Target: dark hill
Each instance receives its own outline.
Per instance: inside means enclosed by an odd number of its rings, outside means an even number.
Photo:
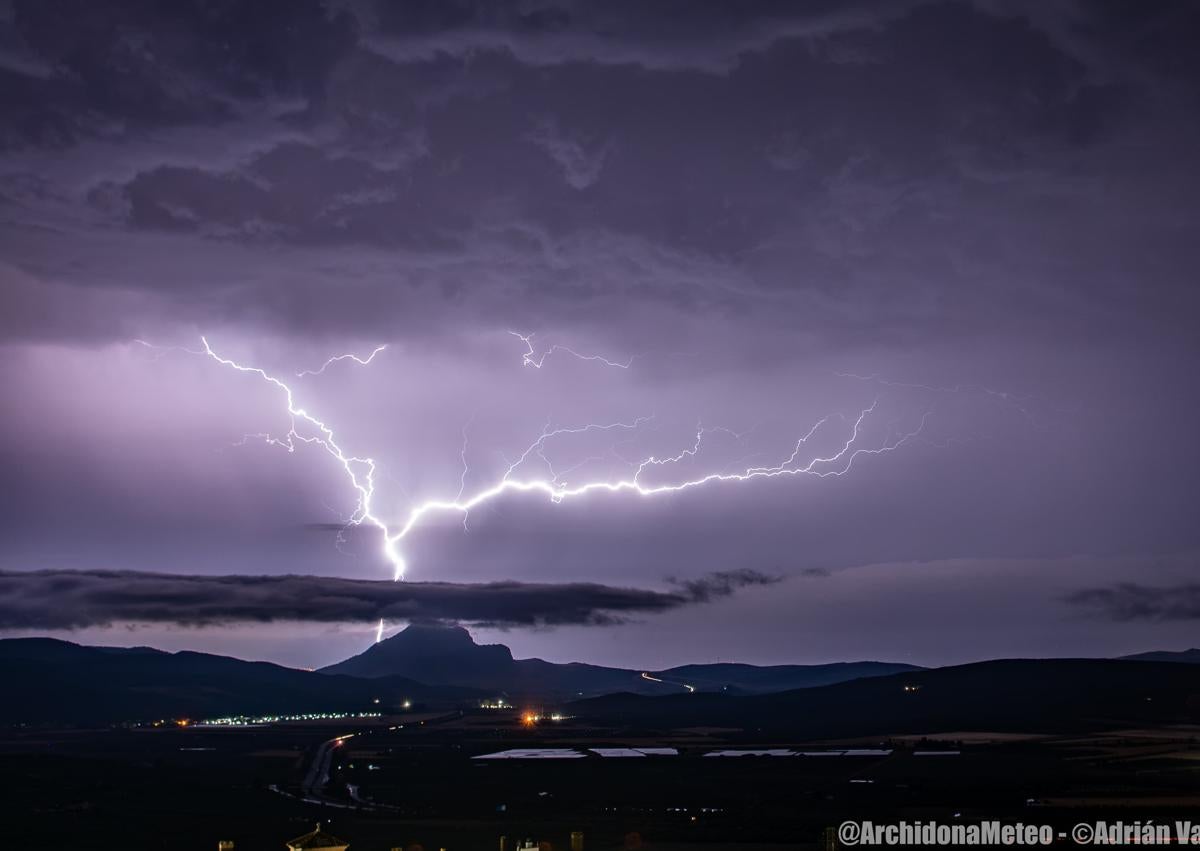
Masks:
[[[397,676],[369,682],[348,677],[332,677],[262,662],[251,662],[189,651],[170,653],[143,648],[88,647],[48,638],[0,640],[0,680],[7,684],[8,699],[0,702],[0,723],[81,723],[189,717],[197,718],[239,714],[291,714],[326,711],[365,711],[386,709],[405,700],[443,700],[474,696],[467,689],[434,689]]]
[[[743,664],[690,665],[659,671],[614,668],[578,663],[553,663],[538,659],[515,660],[506,645],[476,645],[467,630],[459,627],[414,624],[354,657],[325,668],[320,672],[365,677],[400,675],[428,683],[483,688],[511,695],[566,698],[621,692],[654,695],[685,693],[690,685],[698,691],[729,691],[737,693],[766,693],[918,669],[902,664],[863,662],[808,666],[794,665],[760,667]]]
[[[798,737],[877,735],[975,730],[1064,731],[1118,727],[1131,724],[1200,721],[1200,668],[1180,664],[1111,660],[999,660],[853,681],[768,695],[742,697],[702,694],[652,698],[626,694],[574,702],[570,707],[575,715],[600,720],[652,727],[721,726],[780,731]]]
[[[1200,664],[1200,648],[1192,648],[1181,651],[1152,651],[1120,657],[1125,660],[1161,662],[1170,662],[1192,664]]]
[[[695,664],[676,667],[654,674],[657,676],[689,683],[701,691],[733,690],[744,693],[765,693],[827,685],[861,678],[887,675],[922,669],[908,664],[865,661],[816,665],[792,665],[758,666],[737,663]]]
[[[360,654],[320,670],[327,674],[340,674],[361,677],[402,676],[428,683],[478,684],[490,686],[497,680],[509,681],[514,677],[515,665],[511,652],[503,645],[477,645],[465,628],[413,624],[395,635],[373,645]]]

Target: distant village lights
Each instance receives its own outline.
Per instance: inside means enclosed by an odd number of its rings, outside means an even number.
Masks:
[[[546,715],[531,711],[522,713],[521,722],[523,726],[531,727],[542,721],[560,722],[570,717],[557,713],[553,713]]]
[[[184,718],[170,720],[162,719],[151,723],[150,726],[159,727],[172,723],[180,727],[195,726],[218,727],[243,726],[257,726],[285,722],[357,719],[380,718],[383,713],[375,712],[360,712],[356,713],[310,713],[283,715],[245,716],[229,716],[218,718],[197,720]]]

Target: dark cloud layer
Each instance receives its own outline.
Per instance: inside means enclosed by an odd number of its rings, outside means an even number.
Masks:
[[[1185,584],[1166,587],[1162,586],[1148,586],[1135,583],[1121,583],[1109,587],[1084,589],[1067,595],[1064,600],[1071,605],[1099,617],[1119,622],[1148,621],[1200,620],[1200,584]]]
[[[480,321],[487,316],[571,324],[585,309],[608,334],[645,344],[645,329],[614,327],[633,301],[693,315],[742,316],[764,328],[852,340],[911,340],[923,335],[1128,336],[1151,326],[1180,335],[1179,316],[1197,303],[1178,259],[1198,260],[1185,228],[1200,173],[1185,153],[1198,139],[1192,43],[1200,18],[1193,4],[1086,5],[907,2],[697,4],[581,3],[258,3],[104,4],[52,0],[12,3],[0,21],[0,103],[9,117],[0,165],[0,210],[11,275],[34,275],[41,289],[13,293],[22,322],[0,326],[9,337],[42,339],[119,338],[140,321],[245,322],[286,334],[429,334],[429,320]],[[63,285],[78,293],[110,291],[82,329],[56,291]],[[134,318],[120,304],[128,289],[149,299]],[[1137,271],[1155,276],[1154,298],[1127,279]],[[193,246],[187,272],[173,267],[181,240]]]
[[[729,571],[719,571],[701,577],[689,579],[668,578],[669,584],[676,586],[684,597],[695,602],[708,602],[714,599],[729,596],[738,589],[746,586],[767,585],[780,581],[780,577],[768,575],[752,569],[741,569]]]
[[[659,613],[731,595],[741,587],[774,583],[779,579],[746,570],[725,572],[681,584],[677,592],[662,592],[589,583],[554,584],[511,582],[470,584],[374,581],[311,576],[205,576],[123,571],[49,571],[0,573],[0,629],[75,629],[123,623],[198,626],[289,621],[336,623],[387,621],[453,621],[492,627],[586,625],[611,625],[624,622],[630,615]]]

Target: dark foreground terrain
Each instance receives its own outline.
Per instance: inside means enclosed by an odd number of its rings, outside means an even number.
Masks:
[[[159,726],[81,730],[9,728],[0,741],[0,785],[11,848],[215,849],[219,840],[234,840],[236,849],[281,849],[285,840],[306,832],[318,818],[357,851],[398,848],[497,849],[500,836],[541,841],[566,850],[571,831],[583,831],[587,848],[667,848],[685,844],[712,848],[819,847],[826,828],[848,818],[965,820],[998,819],[1052,824],[1066,828],[1083,819],[1191,816],[1200,805],[1200,726],[1179,724],[1085,732],[944,730],[939,733],[805,740],[747,729],[644,726],[575,718],[530,722],[517,711],[457,711],[412,713],[361,721],[324,721],[237,728]],[[562,759],[477,758],[515,748],[568,748],[584,756]],[[672,755],[604,758],[588,748],[674,748]],[[710,755],[719,751],[772,750],[786,755]]]
[[[514,664],[506,649],[482,649],[457,634],[429,672],[441,672],[432,686],[409,678],[432,636],[418,633],[377,645],[391,666],[370,677],[302,671],[199,654],[92,648],[45,640],[0,642],[0,675],[12,688],[0,713],[0,784],[8,847],[27,849],[207,849],[229,839],[237,851],[279,848],[320,821],[356,851],[391,849],[498,849],[503,835],[509,851],[526,839],[566,851],[574,832],[592,849],[825,847],[826,830],[845,820],[969,822],[992,820],[1050,825],[1065,835],[1080,821],[1189,818],[1200,812],[1200,666],[1173,661],[1099,660],[1004,660],[891,673],[867,666],[849,680],[844,667],[693,667],[662,672]],[[637,685],[644,692],[563,698],[564,687],[609,680]],[[515,689],[482,690],[477,685],[499,675]],[[809,687],[777,690],[800,677]]]

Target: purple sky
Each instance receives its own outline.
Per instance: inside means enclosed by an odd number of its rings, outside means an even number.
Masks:
[[[8,577],[0,618],[3,634],[52,634],[92,642],[199,648],[308,666],[333,662],[373,640],[374,617],[332,622],[254,596],[254,617],[196,627],[169,581],[99,575],[100,571],[235,577],[204,594],[246,594],[237,577],[287,574],[389,582],[393,572],[376,527],[338,528],[356,513],[358,495],[341,466],[320,446],[275,447],[252,435],[289,431],[281,389],[205,356],[200,346],[283,379],[346,453],[376,461],[372,513],[393,530],[428,500],[469,499],[493,486],[546,428],[640,423],[549,438],[509,479],[571,486],[624,479],[651,457],[638,482],[648,487],[777,467],[824,417],[790,470],[839,451],[861,411],[873,405],[852,448],[872,451],[796,474],[712,482],[677,493],[500,494],[469,513],[430,512],[398,544],[410,583],[471,583],[452,592],[462,619],[520,654],[653,667],[692,661],[814,662],[866,657],[934,663],[1007,655],[1099,655],[1195,645],[1200,606],[1176,604],[1197,590],[1197,270],[1200,266],[1200,10],[1192,3],[829,3],[423,2],[90,3],[83,0],[8,0],[0,15],[0,572],[78,571],[88,584],[60,598],[78,629],[47,616],[50,581]],[[730,572],[760,578],[709,596],[681,591],[689,580]],[[367,366],[341,360],[310,376],[328,357],[387,345]],[[147,596],[174,602],[134,626],[124,620]],[[543,628],[548,604],[584,613]],[[536,369],[513,331],[534,334]],[[513,580],[502,600],[477,584]]]

